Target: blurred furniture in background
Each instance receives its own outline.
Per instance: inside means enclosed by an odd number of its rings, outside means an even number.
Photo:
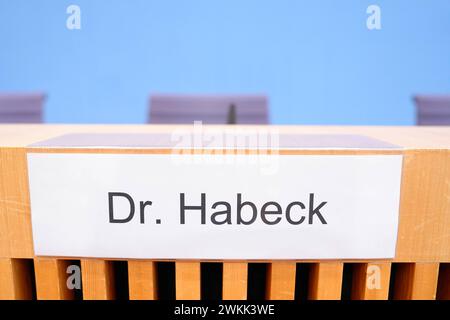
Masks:
[[[268,124],[268,100],[266,96],[262,95],[177,95],[152,95],[150,99],[150,103],[149,122],[159,124],[175,124],[192,123],[195,121],[200,121],[205,124]]]
[[[43,123],[43,106],[45,98],[45,94],[41,93],[13,93],[4,94],[0,93],[0,123]]]
[[[413,98],[416,104],[416,115],[417,113],[416,123],[419,125],[450,125],[450,95],[445,96],[431,95],[418,95]]]

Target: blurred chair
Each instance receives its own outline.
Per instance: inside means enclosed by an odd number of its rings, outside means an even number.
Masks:
[[[263,95],[194,95],[152,95],[150,99],[150,103],[149,122],[157,124],[181,124],[192,123],[195,121],[201,121],[205,124],[266,124],[269,122],[267,97]]]
[[[416,112],[417,116],[416,121],[417,125],[427,125],[431,126],[444,125],[450,125],[450,95],[447,96],[419,95],[414,97],[414,100],[416,104]]]
[[[43,106],[45,99],[45,94],[41,93],[24,93],[4,94],[0,93],[0,123],[43,123]]]

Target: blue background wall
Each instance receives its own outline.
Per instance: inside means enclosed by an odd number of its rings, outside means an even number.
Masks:
[[[205,0],[176,1],[92,0],[54,1],[0,0],[0,91],[40,90],[48,93],[45,118],[47,122],[106,123],[145,123],[149,93],[155,92],[184,93],[265,93],[270,97],[272,122],[283,124],[414,124],[414,111],[411,96],[415,93],[450,93],[450,0],[335,1],[329,0],[288,1],[234,0],[221,1]],[[370,3],[381,6],[382,30],[370,32],[366,27],[366,8]],[[81,7],[81,30],[67,30],[66,25],[66,7],[74,3]]]

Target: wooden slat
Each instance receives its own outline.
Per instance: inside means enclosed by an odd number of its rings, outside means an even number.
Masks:
[[[83,293],[83,298],[86,300],[108,300],[115,299],[116,295],[112,262],[101,260],[81,260],[82,281]]]
[[[450,300],[450,263],[444,263],[440,265],[438,283],[437,296],[436,298],[440,300]]]
[[[432,300],[436,298],[439,264],[437,263],[406,263],[404,264],[399,264],[396,271],[393,297],[397,300]]]
[[[128,270],[129,290],[129,294],[130,300],[153,300],[157,299],[157,282],[156,267],[156,263],[152,261],[128,261]]]
[[[389,295],[390,276],[391,266],[390,261],[385,263],[367,263],[355,264],[353,267],[353,273],[352,286],[351,299],[356,300],[387,300]]]
[[[201,297],[201,271],[200,262],[186,262],[175,262],[176,284],[176,300],[199,300]]]
[[[223,281],[222,300],[247,300],[248,271],[248,263],[244,262],[224,262],[223,265]]]
[[[33,298],[33,291],[32,276],[30,270],[30,262],[24,260],[18,259],[0,258],[0,300],[28,300]]]
[[[36,284],[36,291],[37,299],[42,300],[70,300],[75,298],[75,293],[73,289],[69,289],[67,285],[67,281],[69,274],[67,274],[67,268],[70,264],[70,261],[45,258],[36,258],[34,261]]]
[[[295,296],[296,262],[273,262],[268,265],[267,276],[267,282],[266,298],[270,300],[294,300]]]
[[[311,266],[309,278],[308,299],[313,300],[337,300],[341,298],[342,283],[343,271],[343,263],[327,262],[323,263],[319,263],[313,264]]]

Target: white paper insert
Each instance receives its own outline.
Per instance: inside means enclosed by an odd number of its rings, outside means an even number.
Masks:
[[[28,153],[28,163],[34,248],[36,255],[50,256],[118,258],[167,259],[364,259],[394,258],[396,246],[402,157],[398,155],[281,155],[265,156],[266,160],[250,161],[247,155],[215,155],[213,159],[206,155],[134,154]],[[127,194],[132,197],[135,208],[134,216],[128,223],[110,223],[109,195],[114,192]],[[250,201],[257,207],[257,219],[249,225],[237,224],[237,195],[241,193],[241,202]],[[113,219],[124,219],[130,214],[130,202],[124,196],[114,196],[113,200]],[[230,203],[232,224],[215,224],[210,220],[213,213],[227,208],[224,202]],[[181,224],[181,193],[187,206],[201,206],[201,194],[205,194],[205,224],[202,224],[200,210],[185,210],[185,223]],[[263,204],[273,201],[279,204],[282,214],[265,214],[266,221],[272,222],[280,217],[280,222],[272,225],[264,222],[261,215]],[[253,214],[248,204],[241,209],[242,220],[249,221]],[[152,201],[144,207],[144,224],[140,220],[140,202]],[[300,225],[288,222],[286,212],[290,202],[290,220],[298,223],[303,215],[305,219]],[[327,202],[318,210],[326,225],[313,210],[323,202]],[[265,211],[276,211],[277,205],[268,204]],[[216,215],[215,222],[224,220],[228,215]],[[311,225],[309,219],[311,204],[313,212]]]

